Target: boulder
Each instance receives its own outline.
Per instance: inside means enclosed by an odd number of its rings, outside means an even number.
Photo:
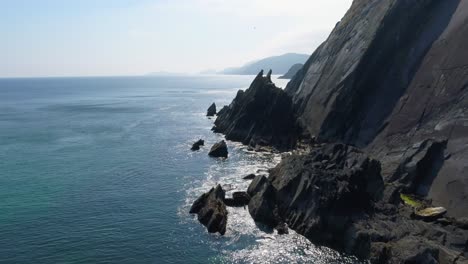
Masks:
[[[228,150],[226,142],[223,139],[222,141],[215,144],[213,146],[210,151],[208,155],[212,157],[220,157],[227,158],[228,156]]]
[[[217,112],[216,109],[216,105],[214,102],[208,109],[207,111],[207,115],[208,117],[213,116],[215,116]]]
[[[250,197],[246,192],[235,192],[232,194],[232,198],[226,198],[225,201],[224,201],[227,206],[234,207],[242,207],[248,205],[249,202],[251,198]]]
[[[428,221],[432,221],[437,219],[441,217],[448,212],[447,211],[445,208],[441,207],[431,207],[427,208],[418,210],[415,211],[415,216],[421,219]]]
[[[198,214],[198,219],[203,225],[207,227],[209,233],[215,233],[217,232],[223,235],[225,234],[228,215],[228,211],[224,202],[225,198],[225,193],[221,186],[218,185],[207,193],[201,195],[193,204],[190,210],[191,214]]]
[[[201,139],[199,140],[194,143],[193,144],[191,148],[192,151],[195,151],[200,149],[200,146],[204,146],[204,140]]]

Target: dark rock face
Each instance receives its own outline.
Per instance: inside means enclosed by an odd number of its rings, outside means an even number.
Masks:
[[[251,198],[249,194],[245,192],[235,192],[232,194],[232,198],[226,198],[225,201],[224,201],[227,206],[234,207],[242,207],[248,205]]]
[[[339,144],[335,144],[323,149],[319,149],[306,156],[291,156],[283,160],[279,166],[271,171],[269,181],[276,191],[276,200],[280,215],[291,228],[308,237],[314,242],[332,246],[336,248],[343,248],[345,233],[355,218],[360,218],[370,211],[374,202],[380,199],[384,188],[384,184],[380,174],[380,163],[371,159],[356,149]],[[334,168],[330,168],[329,164],[334,164]]]
[[[200,149],[200,146],[204,146],[204,140],[201,139],[197,141],[192,145],[191,149],[192,151],[196,151]]]
[[[220,157],[227,158],[228,156],[228,151],[226,142],[223,139],[223,141],[216,143],[211,149],[208,155],[212,157]]]
[[[251,199],[248,206],[250,214],[255,221],[262,223],[266,225],[271,228],[277,226],[281,221],[280,216],[279,218],[276,202],[276,191],[274,188],[265,176],[257,176],[250,185],[247,192],[251,197]]]
[[[281,79],[292,79],[298,71],[300,71],[304,65],[299,63],[298,64],[294,64],[288,71],[287,73],[280,77],[278,78]]]
[[[225,134],[228,140],[238,141],[254,147],[258,146],[267,145],[273,146],[279,149],[287,149],[293,147],[295,143],[298,129],[295,124],[291,98],[281,89],[276,87],[271,80],[271,70],[265,78],[262,70],[257,76],[249,88],[245,92],[240,90],[232,103],[228,107],[224,107],[218,114],[213,131]]]
[[[208,109],[207,111],[207,115],[208,117],[213,116],[215,116],[217,112],[216,109],[216,105],[214,102]]]
[[[218,232],[222,235],[224,235],[226,231],[227,218],[228,213],[226,207],[224,203],[225,195],[224,191],[219,184],[216,188],[212,188],[209,192],[204,194],[197,199],[192,206],[190,210],[190,214],[198,214],[198,219],[203,225],[207,227],[209,233],[214,233]]]
[[[444,150],[446,147],[447,141],[442,141],[426,140],[418,144],[408,151],[404,160],[400,164],[393,175],[388,178],[388,182],[395,183],[394,186],[399,186],[400,192],[416,194],[423,197],[427,195],[430,187],[444,162]]]
[[[293,97],[302,124],[311,134],[330,141],[343,140],[356,146],[364,146],[372,141],[379,131],[410,83],[426,53],[446,27],[459,1],[455,0],[443,1],[426,0],[420,1],[378,0],[355,1],[349,11],[333,31],[326,42],[316,50],[304,67],[303,74],[298,74],[285,90]]]

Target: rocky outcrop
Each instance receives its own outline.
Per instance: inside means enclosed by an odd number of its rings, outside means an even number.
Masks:
[[[208,154],[209,156],[214,157],[218,157],[227,158],[228,156],[228,150],[226,142],[223,139],[222,141],[215,144],[213,146]]]
[[[194,143],[193,144],[191,148],[192,151],[196,151],[200,149],[200,146],[204,146],[204,140],[201,139],[199,140]]]
[[[420,221],[415,217],[412,209],[401,202],[395,203],[387,202],[384,192],[385,187],[381,174],[380,163],[356,148],[340,144],[327,144],[314,147],[308,155],[292,155],[284,159],[276,168],[272,169],[269,178],[258,175],[249,187],[248,192],[252,197],[248,207],[253,219],[271,227],[284,223],[313,242],[322,245],[326,245],[364,259],[371,259],[373,263],[424,263],[429,259],[435,263],[453,263],[445,260],[465,260],[462,254],[467,253],[468,232],[456,226],[452,220],[442,225],[431,222]],[[428,208],[440,214],[444,212],[439,208]]]
[[[371,212],[373,203],[380,199],[384,187],[380,172],[380,165],[377,161],[370,159],[356,149],[339,144],[321,150],[316,150],[305,156],[291,156],[284,159],[277,167],[272,170],[268,179],[263,176],[257,176],[250,186],[248,192],[252,197],[248,207],[254,220],[273,226],[285,221],[289,227],[306,236],[314,242],[339,248],[343,248],[345,233],[355,219],[364,217],[367,212]]]
[[[298,64],[294,64],[288,71],[288,72],[278,78],[280,79],[291,79],[295,76],[297,72],[301,70],[304,65],[299,63]]]
[[[216,104],[214,103],[208,108],[207,112],[207,116],[210,117],[215,116],[217,112],[216,108]]]
[[[218,114],[213,131],[226,134],[226,139],[244,143],[253,147],[265,145],[269,145],[283,150],[288,149],[294,146],[298,132],[294,117],[291,98],[281,89],[276,87],[271,80],[271,70],[265,77],[262,70],[254,80],[250,87],[245,92],[240,90],[233,101],[228,107],[224,107]]]
[[[225,196],[225,192],[219,184],[217,187],[213,188],[208,192],[199,197],[193,204],[190,210],[191,214],[198,214],[198,219],[203,225],[207,227],[209,233],[215,233],[217,232],[223,235],[225,234],[228,214],[225,203],[224,204]]]

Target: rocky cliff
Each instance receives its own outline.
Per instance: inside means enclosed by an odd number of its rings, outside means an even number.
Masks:
[[[282,76],[278,78],[281,79],[291,79],[295,76],[297,72],[301,70],[304,65],[300,63],[296,64],[295,64]]]
[[[417,194],[425,195],[446,207],[456,216],[467,216],[468,212],[468,167],[462,164],[468,164],[468,128],[466,115],[468,110],[467,92],[468,82],[468,24],[468,1],[450,0],[445,1],[429,0],[417,1],[395,0],[378,1],[355,1],[349,11],[333,31],[328,39],[309,59],[302,74],[297,76],[285,89],[293,98],[299,119],[305,129],[323,141],[338,141],[364,148],[382,160],[384,177],[392,176],[399,165],[410,157],[420,144],[426,140],[447,141],[446,146],[439,151],[438,157],[429,157],[434,168],[429,168],[419,176],[426,186]],[[450,157],[445,160],[442,156]]]
[[[264,110],[278,107],[275,100],[266,100],[260,108],[260,114],[231,105],[225,113],[232,113],[249,121],[238,122],[236,135],[262,135],[271,138],[264,125],[293,117],[294,121],[288,121],[293,129],[281,134],[281,143],[307,136],[319,143],[312,145],[310,153],[290,156],[273,170],[258,193],[251,193],[253,202],[249,207],[253,217],[259,221],[274,224],[284,221],[292,228],[319,244],[324,244],[371,260],[375,263],[467,263],[468,247],[467,217],[468,211],[468,0],[355,0],[348,12],[336,26],[326,41],[315,51],[303,67],[290,82],[281,96],[287,102],[288,117]],[[445,217],[421,219],[416,216],[421,207],[443,207],[448,211]],[[402,197],[415,197],[421,201],[412,208],[404,204]],[[258,102],[245,93],[232,102],[247,101],[254,105]],[[237,119],[224,114],[216,121],[228,124]],[[248,144],[250,137],[230,137]],[[371,184],[382,196],[371,193],[367,184]],[[266,216],[260,213],[274,210],[274,215]],[[244,116],[258,116],[253,119]],[[377,184],[381,178],[383,184]],[[337,145],[340,150],[333,150]]]
[[[228,140],[239,141],[252,147],[271,146],[281,150],[289,149],[294,146],[297,138],[298,131],[293,112],[292,100],[283,90],[275,86],[271,79],[271,70],[265,77],[262,70],[254,80],[250,87],[245,92],[240,90],[231,104],[221,109],[215,122],[215,126],[213,131],[225,134]]]

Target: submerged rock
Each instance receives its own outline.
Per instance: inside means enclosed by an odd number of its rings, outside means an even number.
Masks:
[[[191,150],[194,151],[199,150],[200,148],[200,146],[204,146],[204,140],[201,139],[197,141],[192,145]]]
[[[214,102],[208,109],[207,111],[207,115],[208,117],[213,116],[215,116],[217,112],[216,111],[216,105]]]
[[[222,141],[215,144],[211,149],[208,155],[212,157],[220,157],[227,158],[228,156],[228,150],[226,142],[223,139]]]
[[[225,195],[224,189],[219,185],[214,188],[212,188],[209,192],[202,195],[194,202],[190,210],[190,214],[198,214],[198,219],[203,225],[207,227],[209,233],[214,233],[218,232],[222,235],[224,235],[226,231],[226,226],[227,222],[228,214],[226,207],[224,203]]]

